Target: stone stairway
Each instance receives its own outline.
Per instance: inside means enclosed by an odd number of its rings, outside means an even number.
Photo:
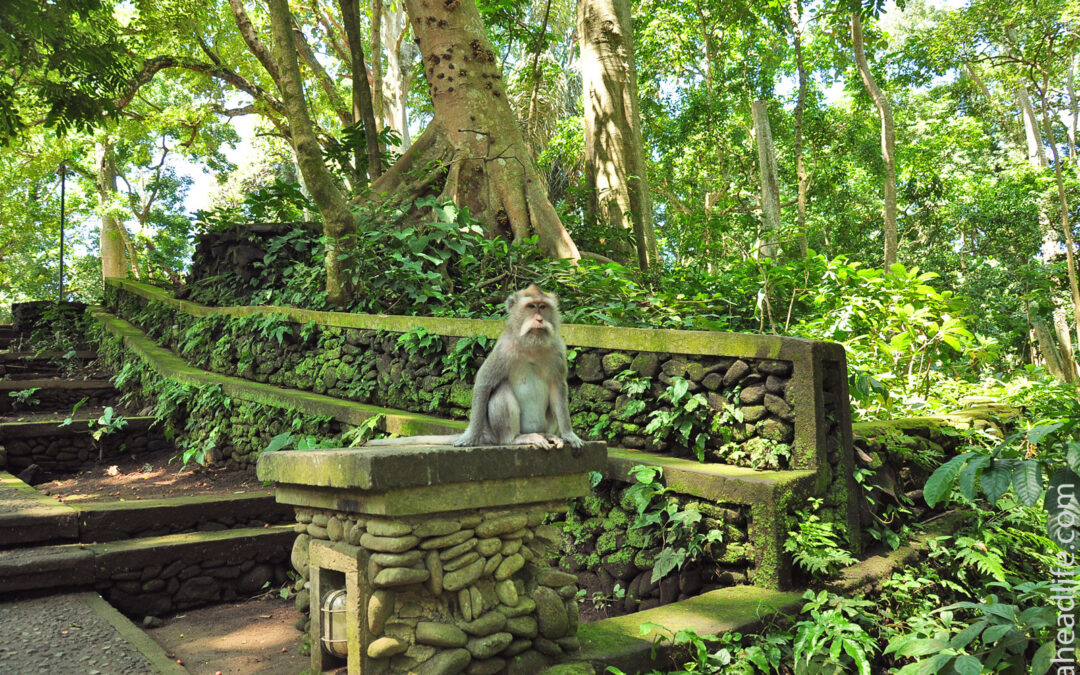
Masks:
[[[0,325],[0,470],[0,506],[0,615],[26,597],[62,594],[71,603],[74,592],[96,591],[115,608],[136,619],[237,599],[284,583],[293,540],[292,511],[275,503],[271,489],[263,488],[232,494],[67,503],[43,494],[16,475],[35,465],[40,473],[56,476],[95,464],[101,451],[90,437],[86,414],[64,427],[57,426],[79,399],[88,398],[87,408],[118,404],[119,394],[106,379],[62,378],[51,355],[33,353],[20,330]],[[153,418],[132,416],[120,437],[102,453],[108,458],[122,452],[148,452],[165,447],[160,428],[150,426]],[[29,406],[7,394],[33,388],[35,403]],[[89,363],[97,354],[83,350],[72,357]],[[0,671],[6,655],[0,652]]]

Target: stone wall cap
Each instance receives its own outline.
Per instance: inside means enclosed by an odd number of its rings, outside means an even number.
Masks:
[[[431,485],[517,478],[574,474],[603,470],[607,461],[607,445],[602,442],[586,442],[576,458],[568,448],[545,450],[529,445],[464,447],[440,445],[372,446],[354,448],[307,451],[283,451],[264,453],[258,458],[257,473],[260,480],[299,485],[377,491]]]

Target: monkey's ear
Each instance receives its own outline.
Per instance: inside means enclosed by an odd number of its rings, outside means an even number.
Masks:
[[[513,308],[516,303],[518,294],[519,293],[515,292],[507,297],[505,304],[508,314]]]

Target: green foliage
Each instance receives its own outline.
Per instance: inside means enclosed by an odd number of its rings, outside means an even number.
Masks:
[[[682,509],[679,502],[661,482],[662,469],[656,466],[636,465],[629,470],[635,481],[626,491],[626,499],[632,504],[636,511],[632,529],[640,530],[646,548],[658,543],[661,549],[652,569],[651,580],[656,582],[687,563],[695,561],[713,544],[721,541],[721,532],[714,530],[700,532],[701,513],[693,508]]]
[[[870,662],[878,648],[875,640],[865,627],[876,622],[870,614],[876,609],[875,602],[844,598],[822,591],[807,591],[803,597],[807,601],[801,613],[809,613],[809,619],[798,622],[792,650],[795,674],[812,673],[839,674],[856,672],[860,675],[871,675]]]
[[[650,412],[650,421],[644,430],[660,442],[672,436],[675,443],[692,451],[699,461],[705,461],[705,446],[709,438],[709,434],[717,428],[716,418],[712,413],[704,396],[699,393],[689,394],[690,382],[683,377],[673,377],[672,382],[660,397],[671,403],[671,408]]]
[[[103,115],[115,116],[119,113],[115,100],[125,93],[134,74],[134,63],[130,55],[131,44],[114,15],[115,3],[98,0],[65,0],[42,4],[33,0],[7,0],[0,8],[0,28],[4,37],[0,42],[0,57],[6,65],[7,73],[0,83],[0,144],[6,143],[44,110],[46,123],[63,129],[88,128],[100,123]]]
[[[949,501],[952,492],[967,502],[972,502],[981,494],[991,506],[996,505],[1011,487],[1018,500],[1026,506],[1035,506],[1042,500],[1046,511],[1049,536],[1060,546],[1075,551],[1080,535],[1080,501],[1073,486],[1080,485],[1080,417],[1064,417],[1057,420],[1044,420],[1028,429],[1011,434],[990,451],[976,449],[953,457],[939,467],[927,480],[924,495],[928,505]]]
[[[759,672],[764,673],[779,672],[784,662],[784,653],[791,636],[781,632],[773,633],[765,637],[745,636],[737,632],[729,632],[719,636],[700,636],[691,629],[683,629],[673,632],[663,626],[648,621],[641,624],[640,631],[643,636],[656,632],[652,650],[652,659],[656,660],[658,646],[668,643],[678,652],[687,654],[687,658],[678,670],[668,671],[669,675],[752,675]],[[605,672],[621,675],[625,675],[618,667],[609,666]],[[661,671],[653,670],[649,675],[658,675]]]
[[[852,564],[857,561],[850,553],[843,549],[841,543],[842,535],[838,530],[835,522],[830,519],[823,519],[820,514],[824,503],[824,499],[810,498],[810,508],[796,511],[794,524],[796,529],[790,530],[784,543],[785,552],[793,554],[794,561],[812,576],[818,578],[826,578],[836,574],[840,567]]]
[[[37,405],[40,401],[35,396],[36,392],[40,390],[39,386],[30,388],[8,392],[8,396],[21,406],[28,407]]]
[[[490,350],[495,340],[486,336],[478,335],[458,338],[447,352],[442,357],[443,373],[453,373],[458,379],[466,380],[470,379],[470,364],[474,359],[485,356]]]
[[[841,257],[825,265],[823,284],[817,288],[814,298],[816,317],[794,327],[795,333],[842,342],[848,350],[852,396],[866,412],[892,412],[898,404],[909,411],[924,406],[932,385],[953,376],[958,370],[994,363],[997,353],[994,343],[977,337],[967,329],[966,304],[951,291],[939,291],[930,284],[939,278],[939,274],[895,264],[887,271],[863,267]],[[889,388],[895,389],[901,400],[897,402]]]
[[[1039,604],[1022,609],[1019,605],[1000,601],[996,594],[990,593],[977,602],[957,602],[935,610],[910,633],[900,634],[889,641],[884,653],[915,659],[897,672],[901,675],[911,675],[927,672],[962,675],[1004,671],[1009,668],[1038,675],[1048,672],[1054,655],[1055,642],[1050,638],[1057,619],[1055,608],[1048,604]],[[1034,583],[1028,582],[1015,587],[1020,602],[1043,601],[1054,591],[1050,582]]]
[[[421,357],[430,358],[437,356],[443,351],[442,337],[437,334],[431,333],[421,327],[417,327],[400,335],[397,340],[397,346],[404,350],[406,354],[417,355]]]
[[[306,215],[314,212],[314,205],[304,193],[299,183],[286,181],[277,176],[273,183],[259,187],[247,193],[238,207],[220,207],[215,209],[198,211],[197,224],[202,231],[224,231],[251,223],[278,222],[295,222],[308,219]]]

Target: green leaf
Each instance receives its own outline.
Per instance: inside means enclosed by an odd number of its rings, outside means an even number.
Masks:
[[[1067,444],[1067,455],[1066,460],[1068,465],[1075,474],[1080,474],[1080,442],[1074,441],[1069,441]]]
[[[945,498],[952,486],[962,466],[972,457],[975,453],[965,453],[951,459],[936,470],[927,481],[924,488],[924,498],[927,504],[932,507]]]
[[[682,378],[677,378],[672,385],[671,394],[671,398],[674,403],[680,401],[687,392],[689,387],[689,381]]]
[[[1052,664],[1052,661],[1055,656],[1055,644],[1052,640],[1040,646],[1032,658],[1029,675],[1045,675],[1049,670]]]
[[[1025,460],[1017,464],[1013,471],[1012,481],[1014,489],[1023,504],[1033,506],[1038,503],[1043,491],[1041,466],[1034,460]]]
[[[960,473],[959,478],[959,489],[967,500],[974,501],[976,496],[975,489],[975,483],[981,470],[990,463],[990,456],[980,456],[967,464]]]
[[[959,650],[962,649],[974,640],[987,625],[989,623],[985,618],[966,627],[950,639],[949,644],[951,648]]]
[[[863,649],[858,643],[853,640],[848,639],[844,639],[843,644],[844,650],[852,659],[856,665],[859,675],[870,675],[871,671],[869,662]]]
[[[1027,441],[1036,445],[1044,439],[1048,435],[1062,427],[1065,423],[1054,423],[1052,424],[1041,424],[1034,427],[1027,432]]]
[[[982,633],[982,641],[987,645],[995,643],[1015,628],[1011,623],[1005,623],[1003,624],[997,624],[989,627]]]
[[[980,484],[990,504],[994,506],[1003,494],[1007,491],[1011,481],[1011,472],[1010,468],[1011,462],[1004,460],[995,460],[992,465],[981,474]]]
[[[980,675],[983,669],[982,664],[977,658],[969,655],[959,655],[953,665],[953,667],[957,675]]]
[[[264,449],[263,452],[274,452],[282,449],[294,443],[295,439],[292,433],[287,431],[273,437]]]

